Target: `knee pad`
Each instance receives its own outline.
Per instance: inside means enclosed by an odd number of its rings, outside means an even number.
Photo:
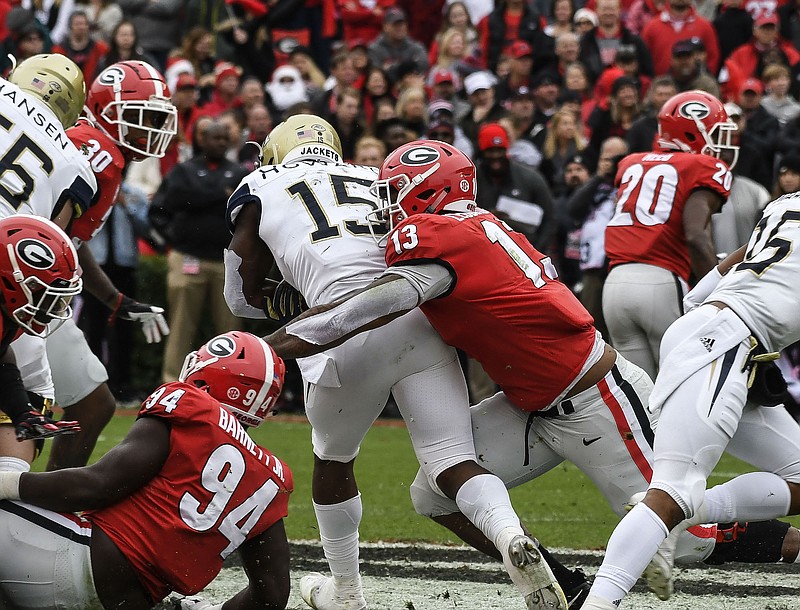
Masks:
[[[459,509],[455,501],[433,490],[427,477],[420,468],[414,481],[410,487],[410,495],[415,511],[420,515],[430,518],[459,512]]]

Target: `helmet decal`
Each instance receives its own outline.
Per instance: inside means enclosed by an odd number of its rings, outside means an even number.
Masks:
[[[230,336],[224,335],[220,335],[208,342],[207,347],[208,351],[213,355],[221,358],[231,356],[236,350],[236,344]]]
[[[117,66],[112,65],[104,70],[98,77],[98,81],[104,85],[113,85],[118,84],[124,81],[126,75],[124,70]]]
[[[434,162],[440,158],[440,153],[435,149],[429,146],[420,145],[407,150],[400,156],[399,161],[404,164],[414,166],[427,165]]]
[[[227,395],[229,399],[233,400],[237,400],[240,396],[241,395],[240,390],[234,387],[230,387],[227,391]]]
[[[711,114],[711,110],[704,102],[693,100],[685,103],[680,106],[678,112],[683,116],[687,118],[701,120],[707,117]]]
[[[55,263],[56,258],[52,249],[40,240],[32,238],[27,238],[19,241],[16,246],[17,254],[20,260],[33,269],[44,270],[51,268]]]

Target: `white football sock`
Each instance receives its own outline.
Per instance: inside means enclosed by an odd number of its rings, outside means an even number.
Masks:
[[[362,505],[360,493],[354,497],[340,503],[328,505],[313,504],[319,528],[321,540],[325,556],[328,562],[337,587],[360,586],[359,565],[359,540],[358,529],[362,516]]]
[[[764,472],[754,472],[741,475],[725,483],[706,490],[703,504],[695,517],[691,521],[695,523],[722,523],[736,521],[764,521],[787,516],[791,501],[791,493],[785,480],[775,474]]]
[[[638,503],[620,522],[610,537],[603,563],[598,571],[590,593],[617,605],[632,588],[650,562],[668,533],[666,526],[658,516],[644,503]]]
[[[513,509],[507,489],[501,480],[493,474],[480,474],[469,479],[459,488],[455,499],[460,511],[493,542],[501,553],[506,553],[507,549],[503,547],[515,536],[524,534],[518,517]]]

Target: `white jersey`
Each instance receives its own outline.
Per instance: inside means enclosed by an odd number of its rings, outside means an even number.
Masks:
[[[41,100],[23,91],[13,83],[0,78],[0,218],[19,212],[52,219],[69,198],[84,210],[88,208],[97,189],[97,183],[86,156],[80,152],[70,140],[52,110]]]
[[[265,166],[255,170],[245,178],[228,202],[228,218],[231,229],[242,206],[250,202],[257,202],[261,212],[259,235],[269,248],[284,279],[302,293],[309,306],[331,302],[368,285],[386,269],[384,249],[377,244],[371,235],[365,216],[376,209],[377,203],[368,190],[379,174],[375,168],[330,162],[316,159],[304,159],[277,166]],[[385,232],[385,227],[375,226],[376,231]]]
[[[728,305],[742,320],[768,351],[778,351],[800,340],[800,192],[783,196],[768,204],[748,243],[744,260],[729,271],[722,279],[706,301],[720,301]]]

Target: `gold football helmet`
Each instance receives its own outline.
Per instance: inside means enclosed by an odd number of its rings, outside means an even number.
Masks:
[[[319,144],[324,145],[338,154],[337,162],[342,160],[342,149],[340,139],[333,127],[325,120],[318,116],[307,114],[298,114],[287,119],[274,128],[262,144],[262,165],[277,165],[283,163],[288,153],[301,146]]]
[[[85,98],[85,85],[82,71],[73,61],[64,55],[55,53],[34,55],[13,68],[8,77],[9,81],[15,84],[21,89],[41,99],[53,110],[65,129],[75,124],[83,109]]]

